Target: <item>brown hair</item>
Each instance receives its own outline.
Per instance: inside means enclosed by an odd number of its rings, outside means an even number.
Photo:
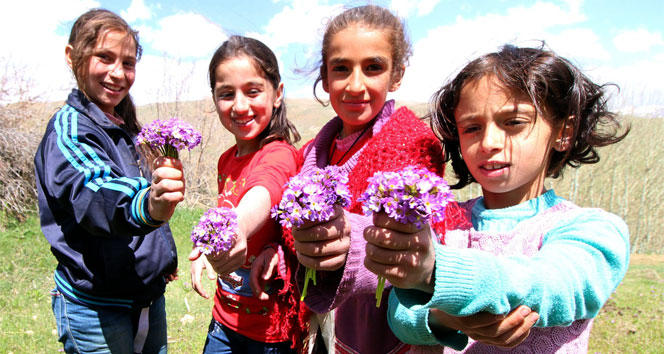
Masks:
[[[527,48],[510,45],[503,46],[500,51],[484,55],[467,64],[452,81],[446,84],[432,96],[429,115],[433,131],[444,144],[445,162],[450,161],[459,181],[452,188],[461,188],[475,181],[464,162],[461,155],[458,132],[454,113],[459,102],[462,89],[469,83],[476,82],[485,76],[489,75],[497,80],[499,84],[513,96],[524,96],[529,98],[536,109],[539,116],[556,127],[567,125],[571,128],[570,141],[570,148],[564,151],[552,151],[547,168],[547,177],[558,178],[567,164],[575,168],[583,164],[591,164],[599,162],[600,158],[596,148],[619,142],[629,133],[629,126],[619,135],[621,125],[615,113],[609,111],[607,105],[606,88],[612,84],[598,85],[594,83],[569,61],[544,48],[543,44],[538,48]]]
[[[271,83],[274,90],[278,89],[281,79],[277,59],[272,50],[260,41],[252,38],[234,35],[224,42],[215,52],[210,62],[208,71],[210,87],[213,93],[216,82],[216,77],[215,72],[217,67],[226,61],[239,56],[246,56],[252,60],[257,70],[263,73],[263,76]],[[270,142],[276,140],[284,140],[292,145],[300,140],[300,136],[295,126],[287,119],[285,99],[280,106],[273,110],[269,124],[263,132],[259,135],[261,147]]]
[[[85,80],[88,70],[89,61],[99,40],[110,31],[121,31],[133,40],[136,46],[136,60],[140,60],[142,53],[142,48],[139,43],[138,32],[133,30],[120,16],[106,9],[92,9],[79,16],[72,27],[69,38],[68,43],[72,48],[70,56],[73,75],[81,92],[89,98],[86,91]],[[128,93],[114,109],[116,113],[122,118],[128,131],[134,136],[142,130],[137,118],[135,104]],[[156,152],[146,147],[146,145],[141,145],[141,154],[149,161],[157,157]]]
[[[409,57],[412,55],[412,48],[408,37],[406,34],[405,25],[398,17],[388,10],[382,7],[373,5],[366,5],[348,9],[333,18],[327,25],[321,47],[321,58],[318,65],[319,69],[319,73],[317,78],[314,83],[314,95],[317,101],[322,102],[316,94],[316,87],[318,83],[327,79],[327,63],[329,47],[333,37],[335,35],[342,30],[355,25],[361,25],[373,29],[385,31],[392,49],[393,70],[391,74],[392,81],[404,74],[401,66],[407,66]]]

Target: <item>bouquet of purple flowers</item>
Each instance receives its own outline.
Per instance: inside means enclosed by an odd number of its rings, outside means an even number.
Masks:
[[[187,148],[189,151],[201,143],[201,134],[197,131],[189,124],[177,118],[172,118],[168,120],[156,120],[144,126],[139,133],[137,137],[138,144],[147,144],[159,150],[163,156],[172,157],[178,159],[180,150]]]
[[[300,174],[293,177],[287,182],[280,203],[272,208],[270,215],[283,226],[290,228],[301,226],[305,220],[314,221],[327,221],[334,213],[334,204],[338,204],[344,207],[350,205],[351,196],[347,186],[348,178],[346,174],[341,172],[338,166],[328,166],[323,169],[316,169],[308,173]],[[307,269],[305,275],[305,283],[302,294],[302,300],[306,296],[309,280],[313,280],[314,285],[316,285],[315,269]]]
[[[200,219],[198,224],[193,229],[191,235],[191,239],[197,249],[202,253],[206,255],[229,250],[232,246],[238,229],[237,218],[237,214],[233,209],[225,207],[218,207],[207,210]]]
[[[403,224],[413,223],[419,229],[428,221],[438,222],[443,220],[445,208],[449,202],[453,200],[453,195],[444,179],[424,168],[418,168],[414,166],[409,166],[397,172],[377,172],[368,179],[369,185],[358,200],[364,202],[362,208],[365,214],[369,215],[373,212],[384,212],[391,218]],[[385,277],[379,277],[376,295],[376,307],[380,306],[385,281]]]

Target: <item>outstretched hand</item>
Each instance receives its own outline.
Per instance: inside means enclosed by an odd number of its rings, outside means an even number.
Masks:
[[[450,332],[459,330],[474,340],[490,345],[509,348],[517,346],[527,338],[531,329],[539,318],[539,314],[531,311],[529,307],[521,305],[506,315],[496,315],[484,312],[469,316],[461,317],[450,315],[438,309],[429,309],[429,327],[436,336],[441,337]]]
[[[294,247],[297,252],[297,257],[299,262],[306,267],[317,270],[333,271],[342,267],[345,263],[350,246],[350,237],[351,227],[349,222],[346,218],[343,209],[340,205],[335,204],[334,209],[334,214],[328,221],[322,222],[317,222],[307,221],[300,227],[294,227],[292,231],[294,239]]]
[[[168,221],[174,213],[175,208],[178,203],[184,200],[185,188],[185,182],[182,164],[180,160],[163,156],[156,159],[154,163],[156,167],[152,175],[152,180],[151,191],[148,200],[148,211],[152,219],[159,221]]]
[[[191,262],[192,260],[190,272],[192,288],[203,298],[209,299],[210,297],[203,287],[202,278],[204,269],[206,271],[208,279],[212,280],[216,280],[218,274],[216,273],[206,257],[201,257],[202,254],[197,249],[193,249],[188,258]]]
[[[367,269],[377,275],[385,278],[395,287],[407,289],[413,288],[432,293],[433,289],[433,272],[435,261],[435,254],[430,228],[427,224],[420,230],[413,224],[403,224],[387,216],[384,212],[374,213],[374,226],[367,227],[364,231],[364,237],[367,242],[364,264]]]

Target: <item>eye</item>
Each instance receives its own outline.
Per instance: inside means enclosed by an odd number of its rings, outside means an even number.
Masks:
[[[136,62],[132,60],[128,60],[123,62],[123,66],[128,69],[134,69],[136,65]]]
[[[369,72],[382,72],[386,69],[385,68],[382,64],[374,63],[375,64],[371,64],[366,67],[365,70]]]
[[[233,98],[233,92],[229,91],[223,91],[225,92],[220,92],[217,94],[217,98],[220,100],[228,100]]]
[[[476,124],[469,124],[471,125],[459,126],[458,125],[458,130],[460,134],[470,134],[476,132],[480,130],[480,126]]]
[[[331,67],[331,71],[334,72],[347,72],[350,70],[344,65],[334,65]]]
[[[258,88],[252,88],[247,91],[247,95],[253,97],[260,95],[262,92],[263,91]]]
[[[112,58],[108,54],[101,52],[100,53],[96,53],[94,56],[99,59],[103,62],[111,62],[112,60]]]

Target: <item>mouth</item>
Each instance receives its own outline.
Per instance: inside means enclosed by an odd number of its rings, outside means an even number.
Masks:
[[[118,85],[115,85],[111,83],[101,82],[101,86],[110,91],[115,92],[119,92],[123,91],[123,87]]]
[[[254,122],[254,117],[252,116],[248,116],[250,117],[233,118],[232,120],[236,125],[243,126],[249,125],[253,120]]]
[[[486,175],[491,176],[497,176],[507,172],[511,164],[499,162],[489,162],[483,164],[479,166],[479,170]]]

